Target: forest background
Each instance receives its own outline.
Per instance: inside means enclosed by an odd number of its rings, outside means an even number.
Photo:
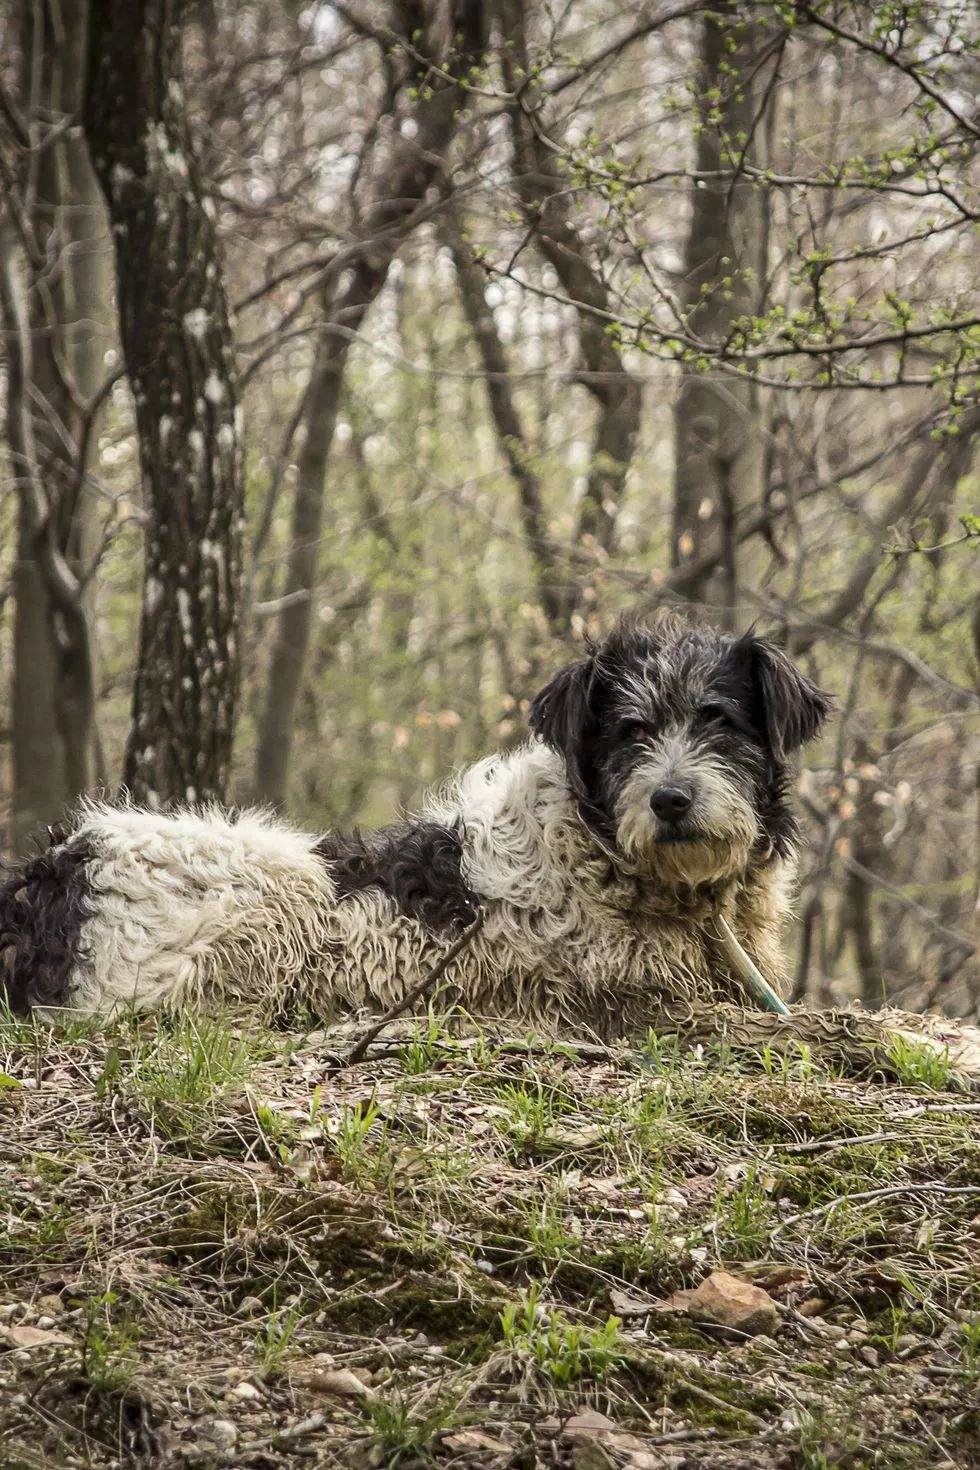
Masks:
[[[978,1013],[980,640],[978,579],[980,14],[972,3],[700,3],[696,0],[329,0],[0,0],[0,344],[4,490],[0,508],[0,847],[20,852],[84,792],[126,784],[138,799],[269,801],[309,827],[387,822],[457,764],[521,739],[527,700],[550,670],[620,610],[693,605],[721,626],[770,631],[838,701],[839,717],[808,757],[798,793],[807,831],[793,994]]]

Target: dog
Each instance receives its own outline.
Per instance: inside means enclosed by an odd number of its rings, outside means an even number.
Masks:
[[[445,978],[472,1017],[505,1019],[548,1032],[611,1039],[645,1033],[653,1021],[683,1012],[733,1015],[746,994],[716,931],[720,914],[772,988],[785,980],[781,934],[790,911],[800,837],[790,804],[793,758],[827,720],[832,702],[777,647],[752,632],[738,637],[665,616],[651,626],[628,619],[555,674],[529,705],[530,740],[511,752],[480,760],[431,797],[420,816],[366,836],[308,835],[265,811],[146,810],[125,802],[83,804],[70,830],[0,886],[0,974],[8,1007],[50,1016],[230,1003],[282,1015],[298,1010],[330,1020],[340,1012],[392,1007],[480,916],[483,925],[447,968]]]

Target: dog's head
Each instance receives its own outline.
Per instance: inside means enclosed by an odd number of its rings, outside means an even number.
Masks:
[[[666,883],[697,885],[721,881],[743,871],[754,856],[790,854],[797,830],[786,802],[790,756],[817,733],[829,713],[830,701],[778,648],[753,634],[736,637],[666,619],[653,628],[625,621],[583,658],[561,669],[532,702],[529,719],[532,731],[563,756],[571,790],[585,824],[633,869],[647,870]]]

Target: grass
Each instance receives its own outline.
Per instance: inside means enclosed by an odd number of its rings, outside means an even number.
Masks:
[[[509,1302],[500,1315],[503,1340],[517,1362],[531,1366],[557,1388],[569,1389],[587,1378],[599,1383],[624,1356],[619,1317],[609,1316],[601,1327],[569,1323],[561,1313],[546,1311],[540,1299],[540,1289],[535,1282],[521,1303]]]
[[[974,1383],[980,1379],[980,1316],[972,1321],[964,1322],[961,1326],[961,1353],[965,1376],[969,1382]]]
[[[337,1154],[346,1173],[352,1179],[364,1179],[373,1174],[376,1155],[369,1149],[368,1138],[382,1114],[374,1091],[366,1102],[344,1107],[341,1112],[335,1135]]]
[[[850,1466],[878,1470],[975,1463],[980,1375],[978,1105],[944,1090],[943,1054],[899,1047],[891,1060],[902,1081],[874,1086],[827,1073],[810,1055],[738,1057],[719,1048],[688,1052],[671,1036],[588,1056],[528,1038],[457,1038],[434,1012],[404,1026],[382,1058],[332,1075],[324,1066],[329,1037],[241,1028],[232,1017],[156,1021],[135,1017],[58,1032],[0,1021],[0,1381],[5,1453],[29,1463],[165,1467],[174,1444],[187,1465],[451,1466],[466,1470],[573,1461],[568,1414],[601,1413],[604,1455],[617,1465],[664,1442],[704,1469]],[[739,1341],[700,1327],[670,1298],[720,1267],[764,1288],[781,1308],[776,1337]],[[234,1437],[216,1457],[211,1423]],[[340,1371],[341,1390],[316,1385]]]
[[[128,1313],[117,1314],[118,1299],[114,1292],[107,1291],[83,1303],[84,1331],[81,1341],[81,1371],[88,1385],[96,1391],[114,1392],[124,1388],[131,1382],[135,1372],[139,1338],[139,1328]]]
[[[264,1375],[272,1375],[278,1372],[288,1352],[301,1318],[299,1305],[294,1305],[281,1312],[272,1312],[260,1326],[256,1335],[256,1350]]]
[[[410,1464],[416,1467],[433,1463],[432,1449],[437,1435],[454,1423],[455,1405],[438,1402],[433,1408],[421,1409],[404,1396],[397,1394],[390,1398],[370,1398],[365,1401],[361,1411],[372,1439],[382,1455],[381,1463],[390,1470]]]
[[[888,1060],[900,1081],[911,1087],[940,1091],[950,1088],[953,1071],[948,1047],[896,1034],[891,1040],[886,1050]]]
[[[727,1176],[722,1176],[716,1197],[713,1223],[718,1255],[737,1260],[750,1260],[764,1252],[775,1220],[770,1191],[766,1188],[766,1181],[755,1164],[749,1164],[743,1176],[732,1182]]]

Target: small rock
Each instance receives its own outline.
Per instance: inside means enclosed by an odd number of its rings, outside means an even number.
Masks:
[[[311,1391],[331,1396],[348,1397],[371,1396],[372,1391],[369,1385],[349,1369],[339,1368],[314,1373],[303,1379],[303,1385]]]
[[[828,1309],[829,1302],[822,1298],[818,1297],[811,1297],[802,1302],[798,1307],[799,1314],[805,1317],[811,1317],[820,1315]]]
[[[246,1296],[240,1303],[238,1309],[239,1314],[245,1316],[251,1316],[264,1313],[265,1309],[260,1299],[254,1296]]]
[[[747,1335],[772,1334],[776,1329],[779,1319],[777,1307],[768,1293],[723,1271],[717,1271],[710,1274],[691,1295],[687,1304],[688,1314],[693,1320],[707,1322]]]
[[[611,1470],[622,1462],[620,1456],[631,1456],[643,1450],[642,1440],[618,1427],[616,1423],[600,1412],[586,1409],[568,1418],[563,1425],[563,1437],[571,1445],[574,1470]],[[632,1457],[626,1463],[633,1464]]]
[[[56,1327],[56,1322],[54,1318],[49,1315],[42,1315],[37,1318],[36,1324],[38,1328],[45,1330],[49,1330]]]
[[[571,1416],[564,1422],[565,1433],[574,1434],[576,1431],[581,1434],[592,1435],[602,1431],[616,1431],[617,1424],[599,1411],[585,1410],[577,1414]]]
[[[197,1432],[200,1437],[206,1440],[221,1450],[228,1450],[234,1447],[238,1438],[238,1431],[235,1425],[229,1420],[217,1419],[203,1421],[197,1425]]]
[[[572,1444],[571,1458],[573,1470],[616,1470],[616,1462],[601,1442],[593,1438],[576,1438]]]
[[[441,1436],[441,1443],[453,1450],[459,1452],[478,1450],[484,1450],[494,1454],[508,1454],[512,1447],[507,1442],[493,1437],[478,1429],[463,1429],[458,1431]]]
[[[247,1380],[243,1380],[236,1385],[230,1392],[230,1397],[240,1401],[248,1401],[257,1399],[261,1397],[259,1389],[252,1383]]]
[[[65,1334],[57,1331],[24,1325],[18,1325],[6,1329],[7,1340],[16,1347],[22,1349],[59,1345],[71,1345],[72,1339]]]
[[[865,1345],[858,1349],[860,1358],[869,1366],[874,1367],[879,1366],[879,1359],[878,1354],[874,1347],[869,1345]]]
[[[610,1292],[610,1303],[615,1314],[621,1318],[649,1316],[656,1309],[657,1304],[649,1299],[643,1300],[636,1296],[616,1288],[612,1288]]]

